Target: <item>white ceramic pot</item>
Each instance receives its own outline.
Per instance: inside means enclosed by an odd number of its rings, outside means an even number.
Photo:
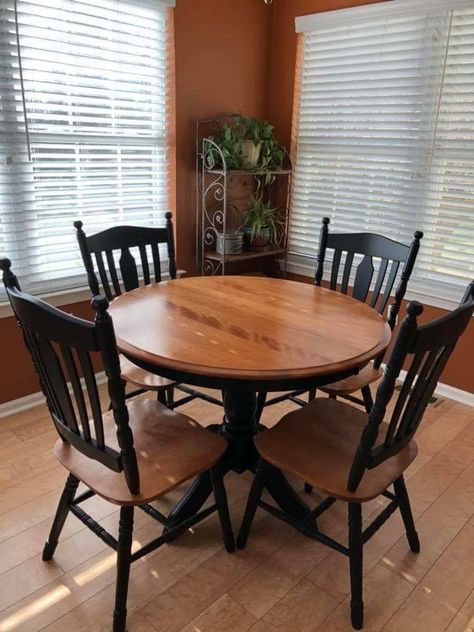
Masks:
[[[261,147],[262,143],[261,142],[256,145],[253,140],[244,140],[242,143],[242,161],[243,167],[248,169],[256,167],[258,163],[260,157]]]

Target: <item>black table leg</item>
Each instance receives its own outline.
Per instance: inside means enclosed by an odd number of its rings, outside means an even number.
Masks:
[[[226,457],[230,469],[238,473],[255,469],[258,459],[254,443],[254,438],[257,426],[256,422],[257,394],[252,391],[240,391],[226,390],[223,397],[225,414],[220,432],[228,442],[228,449]]]
[[[212,493],[212,486],[209,472],[204,472],[195,479],[190,488],[168,515],[168,520],[171,526],[177,525],[197,513]]]
[[[223,458],[223,467],[225,472],[231,470],[241,473],[247,470],[254,471],[258,460],[258,456],[254,443],[254,436],[257,430],[257,425],[255,416],[257,405],[257,397],[256,392],[243,390],[226,390],[223,394],[224,407],[225,415],[222,424],[213,426],[210,430],[218,432],[224,436],[228,442],[228,448]],[[286,480],[282,473],[271,467],[271,473],[266,483],[268,491],[284,512],[297,519],[302,519],[310,511]],[[212,492],[211,480],[208,473],[204,473],[197,477],[188,491],[171,512],[168,519],[175,525],[198,512]]]
[[[284,512],[289,515],[298,520],[303,520],[310,512],[310,508],[306,505],[288,482],[280,470],[272,467],[266,472],[265,487],[275,501]]]

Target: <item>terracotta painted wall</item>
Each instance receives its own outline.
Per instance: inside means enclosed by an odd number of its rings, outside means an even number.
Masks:
[[[266,81],[268,73],[269,47],[270,8],[261,0],[177,0],[175,12],[176,70],[177,220],[177,253],[179,266],[190,272],[194,270],[195,222],[195,119],[223,112],[237,111],[249,116],[264,117],[266,102]]]
[[[10,400],[22,397],[39,391],[40,389],[37,376],[33,369],[31,359],[23,344],[21,333],[14,318],[8,317],[0,319],[0,339],[1,343],[0,364],[0,404]],[[64,311],[71,313],[83,318],[92,319],[93,313],[89,301],[63,306]]]
[[[293,110],[293,94],[295,71],[297,35],[296,37],[294,20],[296,16],[350,7],[370,3],[357,0],[275,0],[272,6],[270,39],[271,43],[270,70],[268,84],[267,117],[276,126],[277,132],[282,142],[289,145],[291,138],[291,130]],[[458,345],[443,374],[442,382],[474,394],[474,371],[472,367],[472,358],[474,354],[474,319],[472,319],[467,331]],[[446,311],[436,308],[427,306],[422,318],[427,320],[440,317]]]

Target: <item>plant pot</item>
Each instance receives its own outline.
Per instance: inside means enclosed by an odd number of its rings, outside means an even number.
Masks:
[[[253,140],[247,140],[242,141],[242,164],[244,168],[248,169],[255,168],[259,161],[262,143],[260,141],[256,146]]]
[[[216,251],[222,255],[233,255],[242,253],[243,247],[243,235],[242,231],[229,231],[225,233],[217,232]]]
[[[259,231],[252,235],[252,228],[247,226],[243,228],[244,232],[244,242],[248,250],[255,251],[259,251],[268,248],[270,241],[271,233],[270,228],[263,227]]]

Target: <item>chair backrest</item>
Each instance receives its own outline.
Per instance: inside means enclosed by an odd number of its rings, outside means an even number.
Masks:
[[[418,253],[423,233],[419,231],[414,232],[414,239],[409,246],[395,241],[381,235],[370,233],[329,233],[330,218],[324,217],[322,221],[315,279],[315,285],[321,285],[327,248],[334,250],[330,279],[330,289],[334,290],[338,289],[338,280],[342,267],[342,280],[338,291],[348,294],[350,280],[353,275],[352,296],[356,299],[367,303],[382,314],[386,308],[400,268],[402,268],[400,278],[395,293],[394,300],[390,308],[387,321],[393,331],[396,321]],[[374,258],[380,259],[380,265],[374,282]],[[359,257],[354,261],[356,255],[362,255],[362,260],[358,262]]]
[[[131,493],[138,494],[140,484],[132,430],[129,426],[129,418],[125,400],[125,392],[120,373],[120,365],[112,320],[107,310],[108,302],[105,297],[95,296],[91,302],[96,314],[94,323],[69,315],[22,291],[8,259],[0,259],[0,267],[3,271],[3,280],[13,310],[23,334],[25,343],[30,353],[56,429],[61,438],[82,453],[116,472],[123,472]],[[119,451],[107,445],[97,383],[92,361],[93,353],[100,353],[108,382],[108,390],[116,426]]]
[[[174,237],[172,219],[172,214],[168,212],[165,216],[166,220],[166,228],[152,228],[129,226],[116,226],[89,236],[84,233],[82,220],[74,222],[77,237],[82,257],[87,274],[89,286],[93,295],[100,295],[100,285],[94,267],[93,256],[95,259],[103,292],[109,300],[125,292],[139,287],[140,267],[144,286],[154,282],[160,282],[162,277],[159,244],[166,244],[169,263],[169,274],[172,279],[176,279],[176,271]],[[137,248],[139,257],[139,265],[129,249]],[[117,262],[117,252],[119,257]]]
[[[348,491],[355,491],[366,470],[376,467],[402,450],[414,436],[419,426],[427,406],[436,388],[438,380],[457,342],[469,323],[474,311],[474,281],[472,281],[466,291],[459,307],[443,317],[418,326],[417,318],[423,311],[422,305],[416,302],[410,303],[407,308],[407,314],[401,324],[382,379],[377,390],[376,398],[360,440],[348,478]],[[407,359],[409,360],[408,370],[383,436],[379,436],[380,426],[385,417],[387,406],[393,396],[397,379]]]

